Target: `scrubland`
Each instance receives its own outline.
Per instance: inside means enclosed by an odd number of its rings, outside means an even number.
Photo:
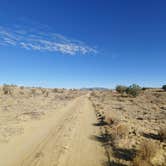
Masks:
[[[91,99],[93,103],[99,123],[98,126],[100,126],[101,133],[100,140],[104,147],[107,153],[108,159],[108,165],[117,165],[121,166],[125,165],[142,166],[166,166],[166,92],[161,89],[143,89],[145,90],[140,90],[140,94],[137,96],[131,96],[125,93],[119,93],[116,91],[98,91],[92,92]]]
[[[21,87],[13,85],[2,85],[0,89],[0,165],[5,166],[69,166],[147,166],[165,166],[166,160],[166,91],[164,89],[141,88],[137,85],[133,85],[129,87],[122,86],[118,86],[116,90],[87,90],[65,89],[33,87]]]

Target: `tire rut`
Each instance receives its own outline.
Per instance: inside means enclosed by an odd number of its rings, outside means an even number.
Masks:
[[[30,152],[28,156],[26,156],[21,164],[21,166],[56,166],[58,165],[58,161],[61,155],[63,155],[67,149],[67,144],[69,141],[70,136],[72,132],[73,129],[74,131],[74,126],[76,122],[76,120],[79,114],[79,111],[76,110],[72,111],[71,109],[71,112],[67,112],[62,119],[59,119],[59,121],[58,126],[55,126],[55,127],[44,140],[41,141],[34,150]]]

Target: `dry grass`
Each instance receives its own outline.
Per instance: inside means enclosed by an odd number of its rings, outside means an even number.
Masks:
[[[34,88],[32,89],[31,90],[31,95],[34,96],[36,95],[36,89]]]
[[[106,120],[107,124],[110,125],[114,124],[115,122],[113,118],[109,117],[107,117]]]
[[[123,139],[127,137],[129,133],[129,131],[128,127],[124,124],[119,124],[115,126],[112,128],[112,137],[115,142],[114,141],[115,145],[119,139]]]
[[[119,117],[116,113],[112,112],[110,113],[106,113],[106,123],[107,121],[108,125],[112,126],[110,125],[116,125],[120,122],[120,118]]]
[[[120,153],[120,158],[116,158],[116,163],[128,166],[130,165],[135,166],[165,166],[166,161],[165,159],[166,155],[165,151],[166,143],[166,128],[163,127],[166,125],[165,117],[166,103],[166,93],[160,89],[149,89],[140,92],[142,93],[135,98],[123,97],[117,93],[104,92],[100,93],[96,91],[96,95],[92,93],[91,99],[95,106],[100,112],[104,110],[106,116],[105,120],[109,126],[105,126],[102,128],[107,128],[111,137],[110,149],[114,148],[115,153],[119,152],[117,149],[132,149],[136,151],[136,156],[137,157],[133,156],[130,161],[124,159],[122,151]],[[150,133],[143,135],[141,133]],[[140,145],[137,152],[137,148],[140,143]],[[125,150],[125,157],[127,152]],[[146,139],[148,141],[142,141]],[[112,154],[109,155],[112,157]],[[102,105],[103,109],[101,109]]]
[[[47,90],[44,95],[46,97],[48,97],[49,96],[49,92]]]
[[[133,162],[134,166],[153,166],[151,162],[151,161],[155,155],[157,150],[158,150],[158,146],[154,143],[149,141],[143,141],[140,145],[137,153],[136,157],[135,157]]]
[[[0,144],[4,141],[12,139],[13,134],[7,134],[3,131],[3,128],[12,128],[16,129],[21,125],[24,123],[28,123],[32,121],[39,120],[45,118],[45,116],[50,116],[60,108],[63,107],[69,103],[75,98],[81,96],[87,92],[79,91],[78,89],[77,93],[72,91],[64,90],[63,89],[64,93],[53,93],[51,88],[29,87],[19,87],[11,85],[4,84],[3,86],[0,86]],[[8,133],[12,132],[9,131]]]
[[[92,91],[91,94],[92,97],[97,97],[97,95],[95,91]]]
[[[119,136],[121,138],[126,137],[128,135],[129,131],[127,126],[123,124],[121,124],[117,126],[116,131],[117,136]]]
[[[47,90],[43,88],[41,88],[41,93],[44,95],[45,94]]]
[[[55,88],[51,91],[54,93],[58,93],[59,89],[58,91],[58,88]]]
[[[49,93],[49,91],[47,89],[43,88],[39,89],[41,90],[41,93],[45,96],[43,97],[48,97]]]

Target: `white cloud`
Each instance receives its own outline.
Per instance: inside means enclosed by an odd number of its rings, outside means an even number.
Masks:
[[[16,43],[13,39],[5,37],[3,39],[6,44],[15,45],[16,45]]]
[[[20,47],[28,50],[43,51],[55,52],[59,52],[63,54],[73,55],[80,54],[87,54],[91,53],[94,54],[98,52],[93,48],[87,45],[80,41],[74,40],[69,39],[64,36],[60,34],[43,31],[38,31],[37,33],[37,30],[33,31],[32,30],[28,31],[28,27],[27,29],[22,29],[20,26],[16,28],[10,29],[0,26],[0,45],[16,46],[20,46]]]

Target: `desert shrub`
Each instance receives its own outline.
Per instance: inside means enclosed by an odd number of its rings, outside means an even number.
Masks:
[[[40,88],[42,94],[46,97],[48,97],[49,93],[49,91],[48,90],[44,88]]]
[[[43,88],[40,89],[42,94],[45,94],[47,90]]]
[[[117,137],[122,138],[126,137],[128,135],[129,131],[127,126],[123,124],[121,124],[116,127],[116,131]]]
[[[165,92],[166,90],[166,85],[163,85],[162,88]]]
[[[122,124],[119,124],[115,126],[112,128],[112,134],[111,132],[113,142],[115,143],[113,144],[117,144],[119,139],[122,139],[127,138],[127,137],[129,133],[129,129],[126,125]]]
[[[110,117],[107,117],[106,120],[107,124],[110,125],[114,124],[114,119]]]
[[[148,90],[147,89],[146,87],[142,87],[143,92],[144,90]]]
[[[55,93],[58,93],[58,88],[54,88],[52,91]]]
[[[92,90],[91,95],[93,97],[97,97],[97,95],[94,90],[93,92]]]
[[[4,94],[7,95],[9,94],[10,96],[12,94],[12,90],[10,85],[4,84],[2,89]]]
[[[49,93],[47,90],[44,94],[45,94],[45,97],[48,97]]]
[[[117,87],[116,85],[116,91],[122,94],[125,92],[126,92],[127,87],[122,85],[118,85]]]
[[[151,161],[154,156],[155,158],[156,151],[158,148],[156,144],[152,142],[147,141],[143,141],[140,145],[138,150],[136,156],[133,161],[134,166],[152,166],[152,165]]]
[[[141,87],[139,85],[133,84],[131,85],[126,89],[126,93],[134,97],[138,96],[139,95],[141,91]]]
[[[20,90],[21,88],[23,91],[24,87],[25,86],[20,86]]]
[[[142,87],[142,90],[146,90],[151,89],[153,88],[147,87]]]
[[[111,126],[111,125],[115,125],[119,123],[120,122],[120,118],[118,114],[115,112],[111,112],[111,114],[107,112],[106,115],[106,120],[107,124]]]
[[[32,96],[35,96],[36,92],[36,89],[34,88],[30,90],[32,91],[31,92]]]
[[[166,128],[160,128],[158,132],[158,135],[161,141],[165,141],[166,139]]]

